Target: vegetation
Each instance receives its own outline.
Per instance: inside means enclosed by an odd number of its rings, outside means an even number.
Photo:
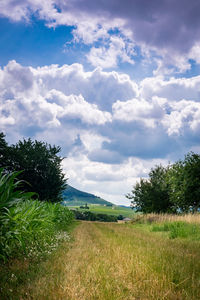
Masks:
[[[3,299],[71,299],[75,300],[82,299],[116,300],[123,299],[147,299],[158,300],[163,299],[180,300],[193,300],[200,299],[200,284],[199,280],[200,272],[200,262],[199,241],[193,241],[187,238],[181,238],[169,239],[165,232],[152,232],[150,229],[153,225],[143,224],[133,225],[129,224],[101,223],[95,223],[83,222],[74,230],[74,243],[69,247],[69,243],[65,243],[45,262],[41,263],[37,273],[26,278],[26,280],[19,282],[20,274],[24,272],[23,267],[16,264],[11,266],[10,279],[6,281],[4,289],[2,291]]]
[[[40,252],[49,252],[51,248],[55,248],[58,241],[64,235],[60,234],[62,230],[66,230],[68,225],[73,221],[73,213],[59,204],[54,204],[45,202],[41,202],[37,200],[31,200],[32,193],[25,193],[19,190],[19,186],[23,183],[15,178],[19,175],[19,172],[15,172],[7,174],[3,174],[3,168],[0,171],[0,258],[5,261],[9,258],[24,255],[28,256],[37,254]]]
[[[5,137],[2,132],[0,135],[0,167],[4,167],[8,172],[19,171],[23,170],[24,171],[18,174],[18,179],[23,180],[23,189],[27,192],[33,191],[37,193],[40,200],[45,200],[53,202],[58,202],[62,200],[62,193],[66,187],[66,179],[65,179],[61,169],[61,163],[63,159],[58,154],[61,149],[60,147],[52,146],[40,141],[32,141],[31,139],[20,141],[15,145],[8,146],[5,141]]]
[[[191,152],[185,156],[185,160],[177,162],[164,168],[163,166],[157,166],[150,171],[148,179],[141,179],[140,182],[135,185],[131,193],[127,195],[127,198],[131,199],[132,205],[139,211],[146,213],[154,212],[155,213],[164,213],[169,212],[176,213],[181,212],[198,211],[200,208],[200,155]]]
[[[108,222],[117,222],[118,219],[117,216],[106,214],[98,213],[93,213],[90,211],[85,211],[73,210],[73,212],[75,216],[76,219],[81,220],[93,221]]]
[[[86,202],[85,205],[80,206],[81,209],[89,209],[89,207]]]
[[[133,210],[129,207],[114,206],[110,207],[112,206],[96,205],[91,205],[93,204],[89,205],[89,209],[92,213],[101,214],[105,214],[117,216],[122,215],[125,219],[125,217],[132,218],[135,216],[135,211]],[[79,210],[80,207],[76,206],[71,206],[73,207],[69,207],[69,209],[73,209]],[[81,211],[83,210],[82,208]]]

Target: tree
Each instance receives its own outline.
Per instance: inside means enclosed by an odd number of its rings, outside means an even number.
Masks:
[[[5,140],[5,136],[3,132],[0,132],[0,168],[4,167],[6,165],[7,161],[7,157],[8,151],[7,153],[8,147],[7,142]]]
[[[7,171],[19,171],[23,170],[23,172],[19,175],[18,179],[26,181],[24,184],[23,189],[27,192],[32,191],[37,193],[41,201],[45,200],[53,202],[57,202],[62,200],[62,192],[66,187],[66,180],[62,171],[61,167],[61,163],[63,159],[58,154],[61,149],[60,147],[52,146],[51,145],[37,140],[33,141],[29,138],[28,140],[19,141],[16,145],[12,145],[8,147],[7,151],[6,166]]]
[[[169,191],[168,184],[166,178],[167,173],[169,168],[165,168],[161,165],[151,169],[149,175],[149,179],[145,180],[146,179],[140,179],[140,182],[135,185],[132,190],[131,194],[126,195],[127,198],[132,200],[131,202],[133,207],[140,211],[147,213],[153,212],[158,213],[163,213],[172,211],[172,207],[169,196]]]
[[[197,211],[200,207],[200,155],[191,152],[186,155],[184,160],[176,162],[172,167],[169,172],[168,176],[168,180],[170,188],[170,196],[171,202],[173,202],[177,209],[183,211]]]

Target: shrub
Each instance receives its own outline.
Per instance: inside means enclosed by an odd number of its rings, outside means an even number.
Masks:
[[[60,204],[54,204],[46,202],[41,202],[37,200],[32,200],[31,197],[34,193],[24,193],[18,189],[21,183],[16,178],[20,172],[15,172],[8,174],[3,174],[2,168],[0,171],[0,259],[6,260],[10,257],[15,257],[21,255],[26,255],[30,257],[31,253],[36,255],[43,252],[43,253],[48,252],[54,249],[59,241],[69,236],[62,233],[72,221],[74,217],[72,212]]]

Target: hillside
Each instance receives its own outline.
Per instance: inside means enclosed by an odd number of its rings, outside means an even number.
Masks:
[[[63,193],[63,196],[64,200],[63,204],[67,206],[78,206],[86,204],[85,203],[90,204],[105,205],[110,206],[114,205],[112,203],[105,200],[99,197],[89,193],[81,191],[77,189],[72,187],[73,186],[68,185],[66,189]]]

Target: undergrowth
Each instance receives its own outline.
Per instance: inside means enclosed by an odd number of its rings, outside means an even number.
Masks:
[[[59,242],[70,239],[66,231],[68,226],[72,221],[74,217],[72,212],[71,212],[65,207],[59,204],[54,204],[30,199],[35,193],[25,193],[19,190],[22,182],[17,180],[19,172],[15,172],[7,174],[4,174],[3,169],[0,169],[0,260],[6,262],[10,259],[22,256],[30,257],[35,256],[43,256],[56,248]]]
[[[152,231],[155,232],[167,232],[169,233],[169,237],[173,239],[176,238],[180,237],[181,238],[188,238],[196,240],[200,240],[200,226],[197,224],[190,224],[185,222],[179,221],[175,221],[177,222],[167,222],[160,224],[154,224],[152,227]]]

